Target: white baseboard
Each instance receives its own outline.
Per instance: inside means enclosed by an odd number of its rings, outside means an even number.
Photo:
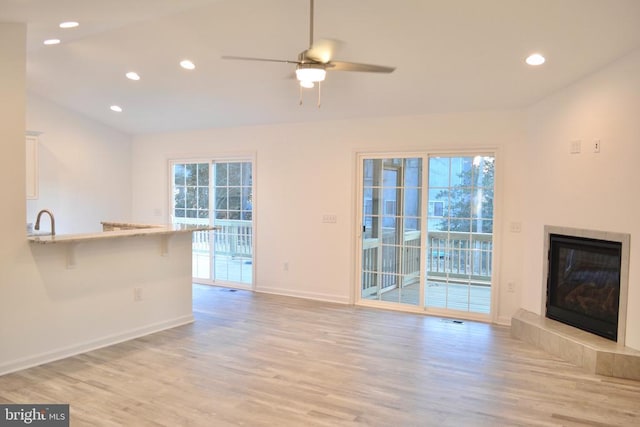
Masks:
[[[300,298],[329,302],[343,304],[351,304],[348,297],[336,295],[313,292],[298,291],[289,289],[259,286],[255,290],[255,292],[272,294]]]
[[[508,326],[512,325],[511,324],[511,317],[504,316],[500,316],[495,319],[495,323],[499,325]]]
[[[62,348],[0,364],[0,376],[10,373],[40,365],[84,353],[130,340],[164,330],[195,322],[192,314],[187,315],[144,326],[120,333],[107,336]]]

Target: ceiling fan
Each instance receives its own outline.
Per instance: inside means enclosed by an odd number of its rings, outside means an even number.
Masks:
[[[337,41],[326,39],[318,40],[314,42],[314,0],[310,0],[309,48],[299,53],[297,60],[287,60],[225,55],[221,59],[271,62],[296,64],[296,77],[300,84],[300,88],[313,88],[317,82],[319,92],[320,90],[320,83],[325,80],[327,71],[348,71],[382,73],[390,73],[394,71],[395,67],[332,60],[333,53],[337,45]],[[318,106],[320,106],[320,94],[318,100]],[[301,93],[300,104],[302,104],[302,91]]]

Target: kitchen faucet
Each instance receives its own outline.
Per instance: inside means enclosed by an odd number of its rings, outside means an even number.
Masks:
[[[40,229],[40,222],[41,216],[43,213],[47,213],[50,217],[51,223],[51,235],[54,236],[55,234],[55,220],[53,215],[52,212],[46,209],[42,209],[37,215],[36,222],[34,227],[35,231]]]

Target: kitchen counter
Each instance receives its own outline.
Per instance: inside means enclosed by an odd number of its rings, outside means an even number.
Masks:
[[[98,240],[128,237],[136,237],[152,235],[166,235],[199,231],[213,230],[217,227],[198,225],[176,224],[163,225],[143,224],[117,223],[113,222],[103,222],[103,227],[113,227],[113,231],[106,231],[94,233],[52,235],[32,235],[27,238],[30,243],[37,244],[76,243]]]
[[[103,231],[116,231],[120,230],[141,229],[163,227],[163,225],[155,225],[138,223],[122,222],[102,221],[101,224],[103,228]]]
[[[12,362],[12,366],[0,366],[0,372],[24,366],[32,366],[135,338],[159,331],[193,322],[192,299],[192,232],[213,229],[208,226],[178,225],[151,225],[137,224],[145,228],[79,234],[27,236],[30,255],[37,268],[28,279],[38,284],[38,291],[24,296],[37,301],[46,301],[47,314],[52,320],[52,333],[41,338],[51,342],[50,352]],[[38,313],[34,309],[28,313]]]

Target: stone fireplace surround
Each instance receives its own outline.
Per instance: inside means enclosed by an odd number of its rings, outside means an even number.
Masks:
[[[511,335],[540,348],[548,353],[582,367],[589,373],[628,379],[640,380],[640,352],[624,346],[626,327],[626,317],[628,286],[629,252],[630,236],[626,234],[585,230],[563,227],[545,226],[545,239],[543,283],[543,292],[541,304],[541,315],[522,309],[518,310],[511,320]],[[545,317],[546,307],[546,284],[548,269],[547,255],[549,248],[549,234],[559,234],[621,242],[622,248],[619,319],[618,324],[618,343]]]

